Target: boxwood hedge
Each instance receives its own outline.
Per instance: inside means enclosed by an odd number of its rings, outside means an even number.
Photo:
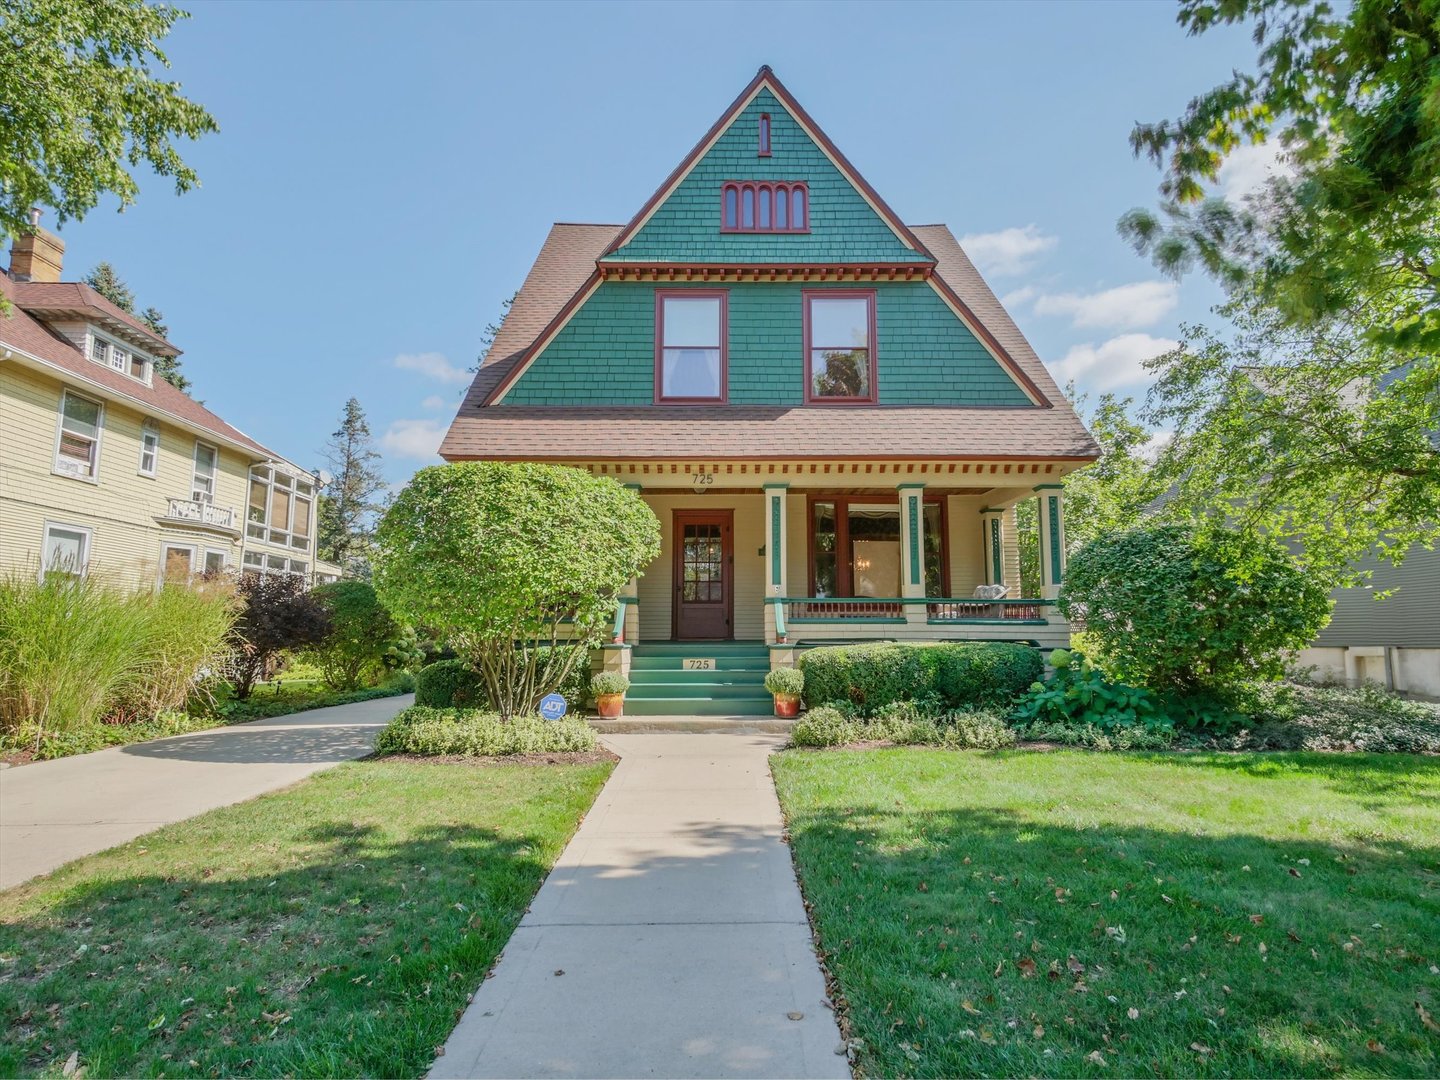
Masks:
[[[808,707],[849,703],[863,716],[870,716],[886,706],[899,701],[928,700],[947,710],[986,705],[1006,705],[1014,701],[1041,677],[1044,665],[1039,650],[1027,645],[999,642],[953,642],[949,643],[883,643],[823,647],[804,652],[798,661],[805,677],[804,700]]]

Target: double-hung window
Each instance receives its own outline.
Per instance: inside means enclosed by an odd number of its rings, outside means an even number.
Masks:
[[[62,397],[54,467],[55,471],[68,476],[94,480],[97,474],[100,433],[103,419],[103,405],[65,390]]]
[[[77,579],[85,575],[89,556],[90,540],[90,531],[83,528],[47,523],[44,528],[42,552],[41,580],[53,577]]]
[[[141,434],[141,446],[138,470],[139,474],[154,478],[157,474],[160,433],[158,427],[153,421],[147,420],[142,423]]]
[[[873,290],[808,290],[804,292],[805,395],[807,403],[863,404],[876,402],[875,294]]]
[[[195,445],[192,490],[191,498],[198,502],[213,503],[214,499],[218,451],[213,446],[197,441]]]
[[[656,341],[655,400],[659,403],[721,403],[726,399],[727,337],[727,293],[722,290],[658,290],[656,294]]]

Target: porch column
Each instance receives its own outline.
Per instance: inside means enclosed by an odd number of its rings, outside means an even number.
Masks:
[[[1063,487],[1059,484],[1038,485],[1035,489],[1038,498],[1039,554],[1042,599],[1053,599],[1058,596],[1063,579],[1065,563],[1065,550],[1063,524]]]
[[[1005,572],[1005,547],[1008,529],[1006,519],[1007,515],[1004,509],[986,508],[981,510],[982,543],[985,583],[991,585],[1007,585],[1007,576]]]
[[[769,483],[762,486],[765,511],[765,595],[768,601],[788,597],[788,550],[787,505],[788,483]],[[777,604],[766,602],[765,620],[767,643],[774,644],[784,640],[784,634],[777,631]]]
[[[906,598],[921,598],[925,596],[923,483],[904,483],[897,486],[900,506],[902,550],[901,567],[901,597]],[[914,605],[923,616],[923,606]]]

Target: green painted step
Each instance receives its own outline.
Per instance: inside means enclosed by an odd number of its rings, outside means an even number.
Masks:
[[[717,654],[655,655],[636,653],[632,655],[631,665],[632,671],[668,671],[673,672],[685,670],[682,664],[686,658],[713,658],[716,662],[716,667],[707,671],[698,671],[694,674],[712,674],[717,671],[732,672],[768,671],[770,667],[769,655],[753,656],[729,656]]]
[[[627,708],[630,701],[675,698],[697,699],[708,698],[763,698],[768,701],[771,696],[760,685],[754,684],[733,685],[708,682],[649,684],[638,685],[633,683],[626,696]]]
[[[633,651],[633,656],[716,657],[727,655],[768,656],[768,648],[763,642],[717,641],[701,642],[647,642],[636,645]]]
[[[768,671],[758,669],[746,670],[723,669],[699,671],[688,671],[672,668],[658,668],[636,669],[632,667],[630,677],[633,685],[704,682],[709,683],[760,686]]]
[[[727,697],[685,698],[677,697],[636,699],[631,693],[625,698],[624,711],[625,716],[710,715],[764,716],[773,714],[773,702],[769,694],[762,697]]]

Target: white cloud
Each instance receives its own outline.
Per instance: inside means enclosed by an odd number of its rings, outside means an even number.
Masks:
[[[399,457],[420,460],[437,458],[439,445],[443,439],[447,425],[435,419],[403,419],[392,422],[381,437],[381,444],[384,450]]]
[[[429,395],[421,403],[422,407],[428,409],[443,409],[453,404],[450,400],[440,395]]]
[[[1089,343],[1073,346],[1053,368],[1053,374],[1061,385],[1073,379],[1082,390],[1101,392],[1144,382],[1149,376],[1142,362],[1178,347],[1178,342],[1141,333],[1118,335],[1098,346]]]
[[[1169,313],[1178,304],[1178,285],[1170,282],[1150,281],[1124,285],[1089,294],[1068,293],[1038,296],[1033,310],[1042,315],[1069,315],[1075,327],[1097,327],[1132,329],[1152,325]]]
[[[1058,237],[1045,234],[1034,223],[1021,227],[1013,227],[990,233],[968,234],[960,238],[961,245],[972,260],[983,272],[1000,276],[1020,274],[1030,269],[1039,257],[1053,249],[1058,243]]]
[[[443,354],[434,352],[415,354],[402,354],[395,357],[392,364],[397,368],[403,370],[414,371],[428,378],[456,384],[470,382],[471,374],[466,371],[451,364]]]
[[[1278,144],[1268,143],[1244,144],[1231,151],[1227,156],[1219,171],[1218,182],[1222,196],[1228,200],[1237,201],[1260,190],[1271,176],[1284,176],[1293,174],[1293,167],[1281,157],[1282,152]]]
[[[1001,297],[1002,306],[1009,310],[1019,309],[1040,295],[1038,288],[1032,285],[1027,285],[1008,292]]]

